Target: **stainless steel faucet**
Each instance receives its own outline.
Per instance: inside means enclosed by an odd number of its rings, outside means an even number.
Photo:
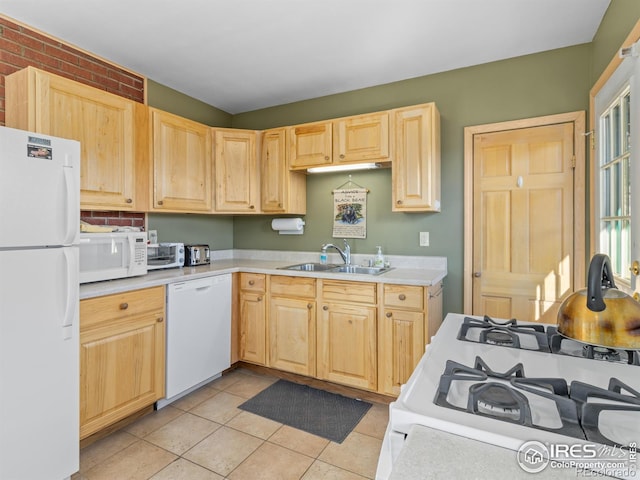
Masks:
[[[344,251],[337,246],[331,243],[329,243],[322,245],[322,251],[325,252],[329,248],[333,248],[338,251],[346,266],[347,265],[351,265],[351,255],[350,246],[345,238],[343,239],[344,243]]]

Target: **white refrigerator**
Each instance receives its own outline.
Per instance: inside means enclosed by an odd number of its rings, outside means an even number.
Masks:
[[[55,480],[69,478],[79,467],[79,292],[78,271],[80,146],[78,142],[4,127],[0,127],[0,480]]]

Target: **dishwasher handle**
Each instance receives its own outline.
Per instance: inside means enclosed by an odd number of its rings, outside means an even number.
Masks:
[[[171,284],[169,286],[169,291],[175,293],[186,291],[205,291],[211,289],[215,285],[224,282],[224,275],[217,276],[212,276],[199,279],[189,280]]]

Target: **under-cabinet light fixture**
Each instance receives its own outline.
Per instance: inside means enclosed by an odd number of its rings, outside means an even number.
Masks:
[[[373,169],[381,168],[381,164],[377,163],[359,163],[361,164],[339,165],[333,165],[317,167],[308,168],[306,173],[322,173],[335,172],[356,170]]]

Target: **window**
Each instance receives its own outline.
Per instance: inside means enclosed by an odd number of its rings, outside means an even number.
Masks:
[[[592,170],[594,177],[594,204],[593,220],[595,252],[608,254],[617,286],[628,293],[640,290],[640,278],[631,272],[632,263],[640,260],[640,196],[633,187],[640,184],[640,148],[634,147],[640,140],[640,64],[639,60],[640,44],[636,44],[624,56],[621,62],[594,97],[595,139],[596,151],[592,158]]]
[[[626,283],[630,283],[631,235],[630,163],[631,157],[631,100],[630,87],[626,87],[600,116],[599,136],[600,142],[599,155],[600,200],[599,252],[609,255],[614,276]]]

